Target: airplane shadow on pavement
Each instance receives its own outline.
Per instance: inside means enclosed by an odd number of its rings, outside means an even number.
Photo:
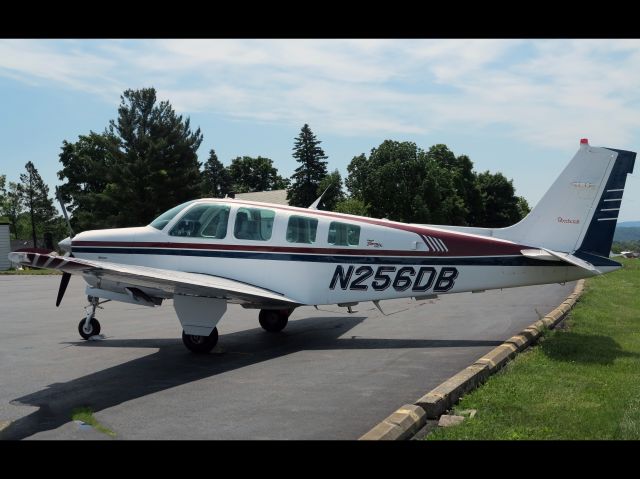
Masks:
[[[137,398],[226,372],[305,350],[388,349],[408,348],[483,347],[500,345],[501,341],[400,339],[365,338],[343,335],[367,318],[350,316],[346,317],[314,317],[292,321],[283,334],[267,334],[259,328],[221,335],[219,344],[210,355],[194,355],[185,350],[180,339],[108,339],[104,341],[73,342],[77,347],[98,348],[138,347],[160,348],[155,353],[63,383],[54,383],[39,391],[16,399],[10,402],[39,407],[37,411],[15,421],[0,433],[2,439],[19,440],[43,431],[55,429],[70,421],[73,409],[86,406],[97,412]]]

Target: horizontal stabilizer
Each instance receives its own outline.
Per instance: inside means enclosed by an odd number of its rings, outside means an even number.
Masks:
[[[540,249],[525,249],[521,250],[523,256],[534,259],[544,261],[556,261],[559,259],[562,261],[589,271],[596,276],[603,273],[590,263],[570,254],[566,253],[558,252],[542,248]]]

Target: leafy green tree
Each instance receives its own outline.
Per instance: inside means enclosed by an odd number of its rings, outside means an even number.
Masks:
[[[618,254],[624,251],[640,252],[640,240],[630,240],[626,241],[614,241],[612,245],[612,252]]]
[[[509,226],[517,222],[521,219],[521,213],[518,207],[518,197],[515,196],[515,191],[512,182],[499,172],[494,174],[486,171],[478,175],[478,185],[485,208],[485,212],[479,224],[473,226],[492,227],[504,227]]]
[[[71,214],[71,221],[74,231],[78,232],[90,229],[100,229],[114,227],[117,223],[117,218],[120,213],[119,209],[123,206],[113,194],[120,176],[121,153],[119,149],[119,140],[117,136],[106,131],[101,135],[92,131],[87,135],[80,135],[78,141],[74,143],[63,141],[62,151],[58,157],[62,167],[57,176],[62,180],[67,179],[66,183],[58,188],[67,209]]]
[[[215,151],[211,148],[208,160],[205,162],[202,175],[202,193],[204,197],[224,198],[231,190],[232,179],[229,172],[218,159]]]
[[[191,130],[190,120],[176,114],[168,101],[157,102],[155,88],[146,88],[138,90],[126,90],[121,97],[117,120],[111,120],[108,127],[102,135],[92,133],[80,137],[78,142],[71,144],[64,141],[60,158],[64,168],[58,174],[59,178],[67,181],[61,188],[66,201],[70,201],[75,222],[81,226],[78,230],[99,227],[122,227],[146,224],[159,214],[178,204],[200,196],[202,186],[200,168],[196,152],[203,139],[199,127],[195,132]]]
[[[440,168],[446,170],[449,174],[450,188],[455,189],[456,195],[462,198],[464,206],[465,212],[464,220],[451,224],[466,225],[475,225],[484,213],[484,206],[482,202],[482,198],[477,183],[477,176],[473,169],[473,163],[467,155],[456,156],[445,144],[436,144],[429,148],[426,155],[428,159],[436,161]]]
[[[326,190],[326,191],[319,205],[319,209],[335,211],[337,204],[345,200],[345,196],[342,185],[342,177],[337,169],[325,176],[321,181],[318,188],[316,199]]]
[[[442,224],[464,224],[466,212],[463,199],[458,195],[453,185],[453,173],[448,169],[440,165],[437,159],[429,156],[412,142],[401,142],[386,140],[379,147],[372,149],[369,157],[362,155],[354,157],[348,168],[349,174],[347,184],[353,198],[360,200],[372,216],[407,222]]]
[[[349,214],[361,216],[369,216],[367,209],[363,201],[357,198],[353,197],[349,197],[337,203],[334,211]]]
[[[233,159],[228,169],[233,191],[239,193],[274,190],[283,189],[287,187],[287,181],[278,174],[278,170],[274,167],[271,159],[259,156],[255,157],[244,156]]]
[[[22,237],[23,230],[18,220],[24,211],[18,183],[9,182],[9,187],[6,189],[6,176],[2,175],[2,191],[0,191],[0,216],[6,216],[9,220],[9,229],[15,240]]]
[[[347,168],[348,174],[345,180],[345,185],[350,193],[352,198],[356,198],[363,199],[363,189],[366,182],[366,178],[367,172],[370,167],[367,156],[363,153],[354,157]]]
[[[10,229],[13,234],[14,239],[22,238],[25,230],[20,225],[19,219],[24,212],[24,205],[23,205],[18,183],[10,182],[6,194],[3,209],[3,214],[10,220]]]
[[[17,188],[21,201],[25,206],[29,214],[31,233],[34,247],[38,247],[37,238],[39,234],[43,236],[45,232],[50,232],[50,228],[57,215],[52,199],[49,198],[49,189],[42,179],[33,163],[30,161],[25,164],[26,173],[20,175],[20,183]]]
[[[0,218],[4,219],[6,217],[8,220],[8,215],[6,214],[7,206],[7,202],[6,179],[6,175],[0,175]]]
[[[525,198],[521,196],[517,196],[517,204],[518,214],[520,218],[521,219],[527,216],[531,210],[530,206]]]
[[[321,141],[317,139],[308,124],[304,124],[299,135],[295,141],[293,151],[293,156],[300,165],[291,177],[292,182],[287,192],[287,200],[291,206],[308,207],[317,199],[320,182],[327,176],[327,162],[322,160],[328,159],[320,145]]]

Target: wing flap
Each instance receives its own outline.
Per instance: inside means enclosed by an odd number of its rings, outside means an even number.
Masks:
[[[49,254],[42,254],[31,252],[13,252],[9,254],[9,259],[13,262],[32,267],[54,269],[73,274],[87,275],[120,283],[124,286],[142,287],[159,289],[170,295],[177,294],[224,299],[230,302],[242,304],[258,304],[281,305],[285,307],[291,307],[300,303],[285,296],[281,293],[227,278],[199,273],[184,272],[134,265],[128,265]]]

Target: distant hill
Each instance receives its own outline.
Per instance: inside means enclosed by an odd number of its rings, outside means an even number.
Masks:
[[[640,227],[640,221],[628,221],[624,222],[621,222],[617,224],[617,228],[623,228],[636,227]]]
[[[638,226],[634,227],[629,227],[627,226],[621,228],[619,224],[616,230],[614,236],[614,241],[620,242],[633,241],[640,241],[640,222],[626,222],[629,223],[638,223]]]

